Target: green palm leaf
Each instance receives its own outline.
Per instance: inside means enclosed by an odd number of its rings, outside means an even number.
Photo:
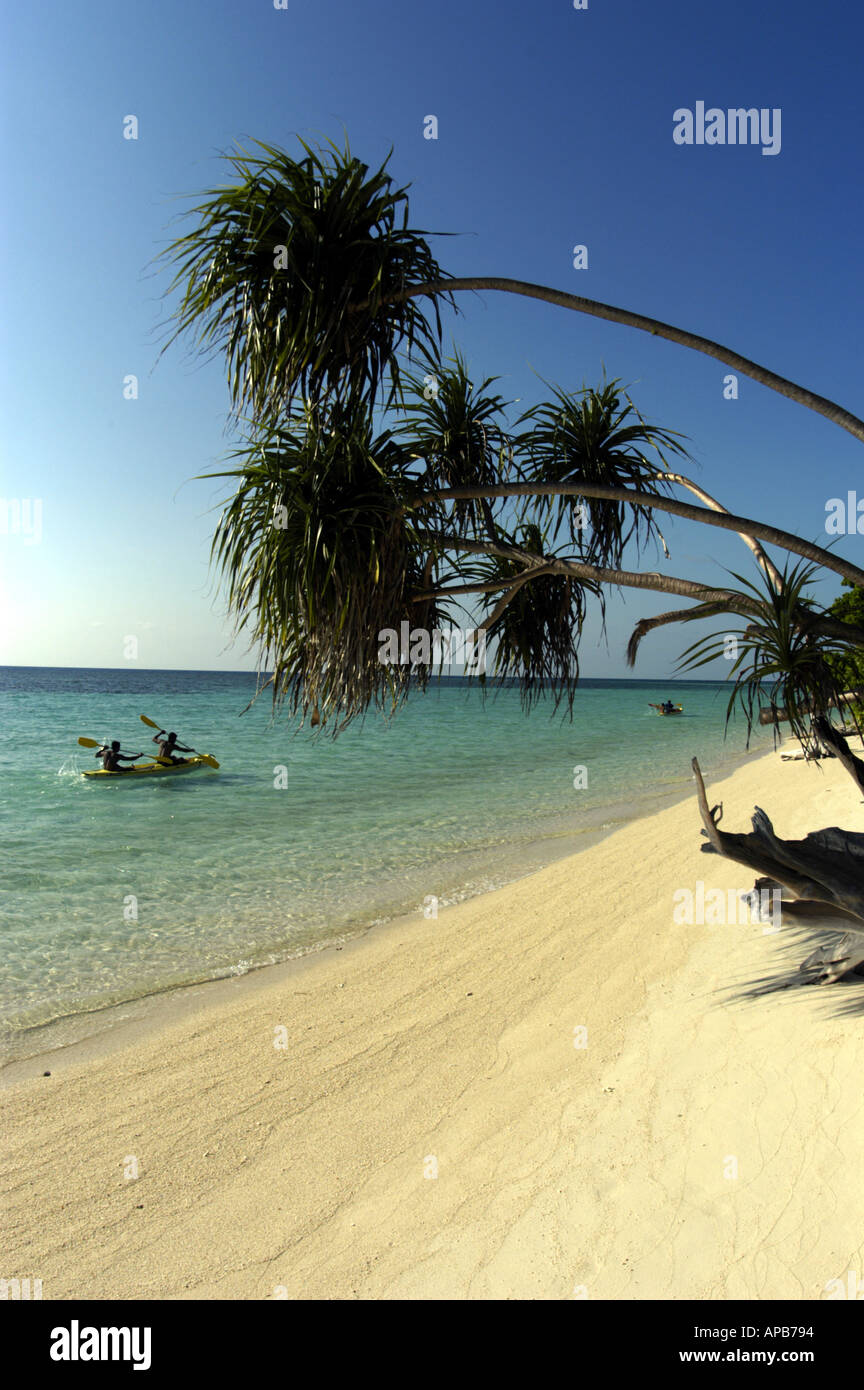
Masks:
[[[421,466],[418,481],[424,493],[446,488],[495,486],[513,478],[513,447],[502,421],[506,401],[491,389],[496,378],[486,378],[476,385],[470,379],[464,357],[456,350],[452,357],[442,360],[426,355],[423,375],[410,375],[404,383],[402,421],[397,431]],[[451,520],[458,526],[495,536],[494,506],[490,501],[470,499],[452,503]]]
[[[658,474],[668,469],[666,453],[688,457],[678,433],[647,424],[616,379],[573,393],[552,385],[553,398],[524,413],[521,423],[531,423],[518,442],[526,478],[534,482],[590,483],[664,494],[672,489]],[[609,500],[571,497],[557,499],[556,533],[562,526],[586,562],[619,567],[625,547],[632,538],[638,546],[662,537],[652,511]],[[584,514],[588,526],[577,524]],[[541,505],[552,508],[551,498]]]
[[[300,140],[304,154],[298,159],[264,142],[254,142],[260,154],[242,150],[224,157],[236,181],[211,191],[189,214],[197,224],[163,251],[161,259],[175,268],[168,295],[180,294],[166,348],[181,335],[193,334],[195,346],[226,358],[233,410],[271,423],[290,411],[297,395],[319,401],[328,395],[371,402],[388,374],[391,392],[399,383],[398,348],[433,348],[441,337],[436,298],[431,322],[415,299],[393,302],[392,295],[413,285],[446,279],[421,233],[407,226],[407,189],[395,188],[384,164],[376,172],[331,142],[317,152]]]
[[[273,702],[305,715],[311,708],[336,731],[373,704],[390,713],[404,700],[412,684],[426,685],[432,664],[386,665],[379,660],[380,632],[408,624],[435,627],[442,617],[434,602],[411,602],[426,578],[427,553],[416,540],[404,503],[410,484],[410,459],[390,433],[373,434],[370,418],[337,406],[321,411],[311,406],[283,426],[261,427],[235,455],[241,466],[209,477],[229,477],[237,485],[221,516],[213,542],[213,559],[226,579],[228,602],[238,628],[258,647],[262,668],[271,669]]]
[[[694,670],[726,657],[733,686],[726,712],[727,725],[737,707],[743,711],[749,737],[763,703],[785,708],[791,730],[807,748],[812,742],[811,720],[839,707],[843,688],[837,677],[838,661],[855,649],[850,641],[814,632],[815,624],[824,615],[806,591],[819,567],[807,561],[784,567],[779,585],[764,573],[758,585],[737,574],[732,574],[744,587],[739,592],[743,601],[755,610],[743,629],[708,635],[685,649],[677,669]]]

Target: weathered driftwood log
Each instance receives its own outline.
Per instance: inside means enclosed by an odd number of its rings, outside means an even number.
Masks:
[[[776,835],[768,815],[757,806],[752,820],[753,830],[751,834],[735,834],[719,830],[723,803],[710,808],[698,760],[693,758],[692,765],[697,784],[699,806],[707,843],[700,846],[703,852],[719,854],[752,869],[760,875],[754,888],[781,888],[788,897],[781,901],[783,913],[814,931],[830,933],[832,941],[809,956],[799,969],[814,983],[827,983],[843,977],[864,962],[864,834],[833,827],[810,833],[802,840],[782,840]],[[845,754],[859,763],[846,747]],[[831,729],[832,737],[846,743]]]
[[[839,760],[863,794],[864,792],[864,762],[851,751],[846,740],[840,732],[833,728],[829,720],[822,715],[813,720],[814,730],[821,743],[829,749]]]
[[[830,939],[818,947],[799,967],[799,974],[806,978],[792,979],[791,983],[806,984],[832,983],[848,974],[864,975],[864,936],[848,931],[840,934],[835,928],[850,920],[847,912],[830,904],[805,900],[781,899],[782,915],[803,927],[828,934]],[[753,892],[754,900],[763,901],[761,894],[783,888],[774,880],[766,877],[756,880]]]
[[[811,920],[820,921],[827,918],[839,919],[836,924],[838,928],[850,918],[848,912],[831,904],[803,899],[792,899],[788,897],[781,897],[782,908],[785,915],[808,926]],[[782,890],[782,885],[775,880],[767,877],[756,879],[753,892],[758,896],[766,891]]]

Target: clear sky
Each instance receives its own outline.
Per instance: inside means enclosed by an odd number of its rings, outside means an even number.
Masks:
[[[432,245],[452,274],[503,275],[537,281],[647,313],[719,341],[861,414],[864,407],[864,336],[862,326],[861,12],[846,1],[698,4],[691,0],[592,0],[578,12],[570,0],[438,0],[434,5],[398,0],[286,0],[142,0],[130,7],[113,0],[12,0],[3,11],[2,450],[0,497],[41,501],[41,534],[0,533],[1,663],[122,667],[133,635],[141,667],[252,668],[254,660],[232,637],[207,562],[219,490],[193,478],[216,467],[226,448],[227,391],[220,364],[198,365],[176,348],[158,362],[165,281],[149,264],[174,234],[184,199],[220,181],[219,152],[252,137],[291,148],[294,138],[349,137],[354,153],[373,163],[393,147],[392,172],[411,184],[413,225],[461,234]],[[446,324],[477,375],[500,375],[502,393],[526,405],[544,390],[536,374],[573,388],[607,373],[625,378],[643,414],[689,435],[701,483],[727,506],[824,542],[825,501],[864,484],[861,445],[834,425],[742,377],[738,400],[723,400],[723,365],[644,334],[545,305],[491,294],[460,297],[464,313]],[[677,145],[672,112],[698,103],[782,110],[781,152],[763,156],[760,146]],[[752,572],[740,540],[679,521],[666,525],[674,573],[720,582],[725,566]],[[636,618],[671,606],[668,597],[632,594],[610,604],[608,651],[591,628],[583,647],[584,675],[624,675],[623,645]],[[664,676],[696,630],[671,629],[647,639],[636,675]],[[862,563],[864,539],[849,534],[838,549]],[[588,270],[573,269],[574,245],[588,246]],[[139,139],[123,139],[123,118],[138,117]],[[424,116],[438,117],[438,140],[424,139]],[[138,400],[123,399],[128,374],[139,377]],[[828,602],[840,583],[819,589]]]

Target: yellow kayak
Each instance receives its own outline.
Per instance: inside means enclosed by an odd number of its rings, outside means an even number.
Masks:
[[[119,772],[112,772],[101,769],[82,772],[82,776],[91,779],[115,779],[135,780],[145,777],[159,777],[176,775],[193,771],[203,767],[218,768],[219,765],[211,755],[196,754],[181,764],[166,764],[155,762],[133,766],[129,771]]]

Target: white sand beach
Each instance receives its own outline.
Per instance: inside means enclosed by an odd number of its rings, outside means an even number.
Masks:
[[[672,895],[680,888],[750,888],[754,876],[730,862],[702,853],[696,797],[624,827],[587,850],[507,887],[441,912],[437,921],[406,919],[305,961],[301,969],[260,972],[255,985],[89,1058],[49,1055],[2,1093],[3,1275],[42,1278],[45,1298],[366,1299],[821,1299],[832,1281],[864,1268],[864,1167],[860,1079],[864,1065],[864,981],[745,997],[753,980],[783,976],[813,948],[797,927],[768,935],[761,925],[675,926]],[[783,762],[771,752],[709,787],[710,800],[725,802],[724,829],[747,830],[754,803],[766,809],[782,837],[833,824],[864,830],[864,804],[838,763]]]

